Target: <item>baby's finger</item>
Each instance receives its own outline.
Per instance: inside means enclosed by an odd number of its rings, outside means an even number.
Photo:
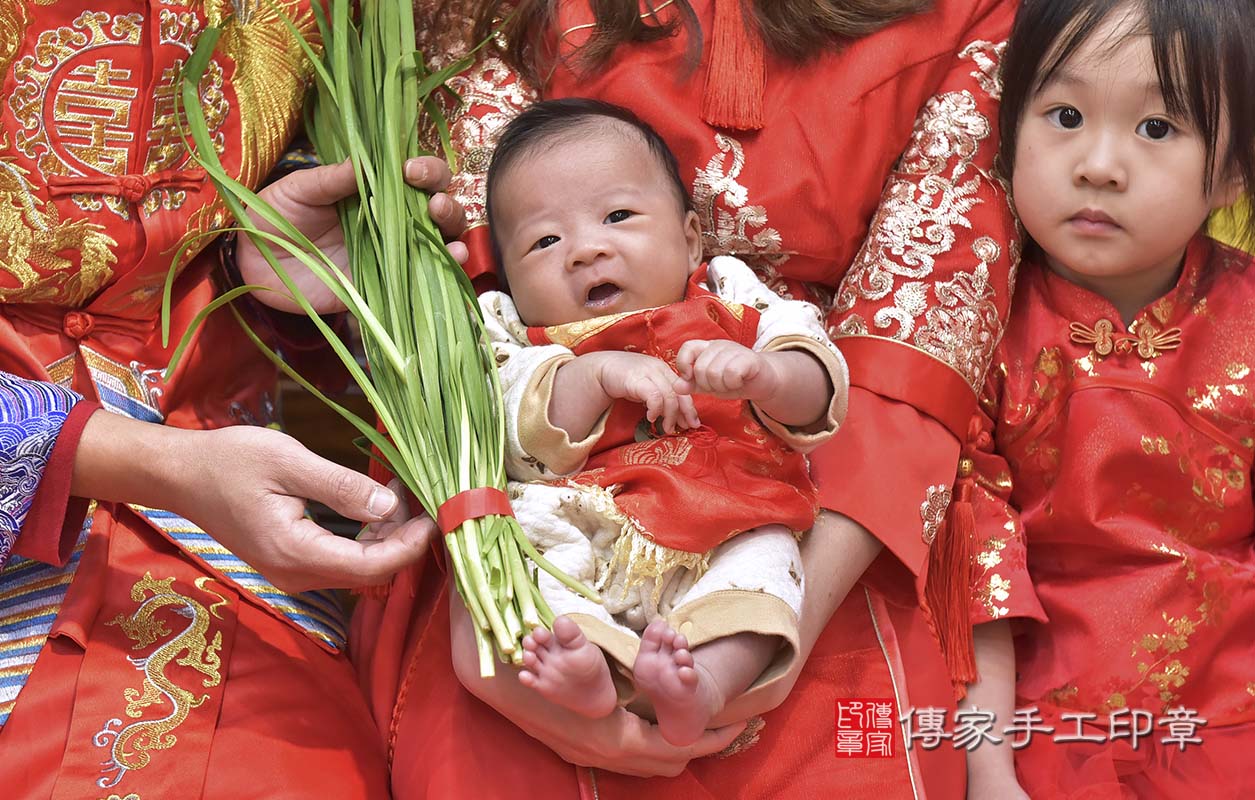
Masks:
[[[753,358],[747,358],[745,353],[737,353],[728,359],[723,370],[723,377],[725,388],[728,392],[740,391],[752,376],[754,369]]]
[[[679,411],[679,396],[671,389],[669,379],[659,375],[658,380],[662,385],[659,390],[663,397],[663,405],[664,409],[662,421],[663,430],[668,434],[675,433]]]
[[[689,429],[695,429],[700,427],[700,421],[693,398],[687,394],[678,395],[678,402],[683,426]]]
[[[716,351],[709,352],[708,357],[701,362],[697,368],[703,376],[706,386],[706,391],[715,395],[722,395],[728,391],[724,373],[726,366],[732,354],[722,348]]]
[[[710,347],[712,341],[706,340],[689,340],[682,345],[676,357],[676,371],[682,378],[689,379],[693,378],[693,366],[698,357]]]

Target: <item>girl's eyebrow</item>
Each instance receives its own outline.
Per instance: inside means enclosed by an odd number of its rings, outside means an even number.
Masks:
[[[1089,86],[1089,82],[1067,67],[1061,66],[1054,71],[1041,85],[1039,91],[1058,85],[1063,87],[1082,88]]]
[[[1083,89],[1091,87],[1091,83],[1076,72],[1065,67],[1060,67],[1045,81],[1041,85],[1038,92],[1057,86],[1068,88]],[[1153,78],[1148,80],[1138,88],[1150,94],[1158,95],[1163,91],[1157,79]]]

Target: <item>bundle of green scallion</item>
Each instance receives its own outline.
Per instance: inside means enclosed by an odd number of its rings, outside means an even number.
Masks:
[[[416,50],[412,4],[407,0],[330,0],[328,11],[312,3],[324,48],[321,58],[289,20],[287,25],[314,64],[316,88],[307,116],[307,129],[323,164],[352,159],[359,192],[339,208],[352,282],[298,230],[224,170],[211,143],[197,89],[220,31],[207,28],[183,71],[182,100],[196,156],[237,221],[239,232],[250,237],[352,375],[388,432],[387,436],[317,390],[278,358],[249,330],[249,335],[282,369],[353,424],[433,517],[449,498],[478,487],[506,488],[503,462],[504,418],[496,370],[470,282],[449,255],[427,212],[427,195],[404,184],[403,165],[408,158],[425,155],[417,135],[420,109],[428,112],[448,153],[448,128],[433,96],[460,64],[429,74]],[[536,552],[512,516],[494,515],[468,520],[444,537],[457,586],[475,623],[481,675],[494,674],[494,656],[519,663],[522,637],[536,625],[552,623],[553,615],[537,589],[534,563],[577,592],[595,599],[596,595],[549,564]],[[273,246],[290,253],[336,295],[358,321],[370,371],[364,371],[348,348],[311,306],[273,256]],[[242,286],[225,293],[201,313],[202,317],[256,287]],[[278,230],[278,235],[258,230],[245,208]],[[171,359],[172,371],[188,338]],[[174,268],[167,283],[167,310]]]

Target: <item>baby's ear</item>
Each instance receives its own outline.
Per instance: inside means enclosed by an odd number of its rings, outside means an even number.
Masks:
[[[702,262],[702,239],[700,221],[695,211],[686,211],[684,222],[684,232],[686,240],[688,259],[688,275],[694,274]]]

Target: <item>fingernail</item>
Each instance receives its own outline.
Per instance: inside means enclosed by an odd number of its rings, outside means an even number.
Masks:
[[[368,501],[368,512],[375,517],[383,518],[388,516],[395,508],[398,501],[396,495],[389,490],[383,487],[376,486],[372,491],[371,495]]]
[[[405,169],[406,174],[410,180],[418,182],[426,181],[427,175],[426,166],[416,159],[412,159],[406,163]]]

